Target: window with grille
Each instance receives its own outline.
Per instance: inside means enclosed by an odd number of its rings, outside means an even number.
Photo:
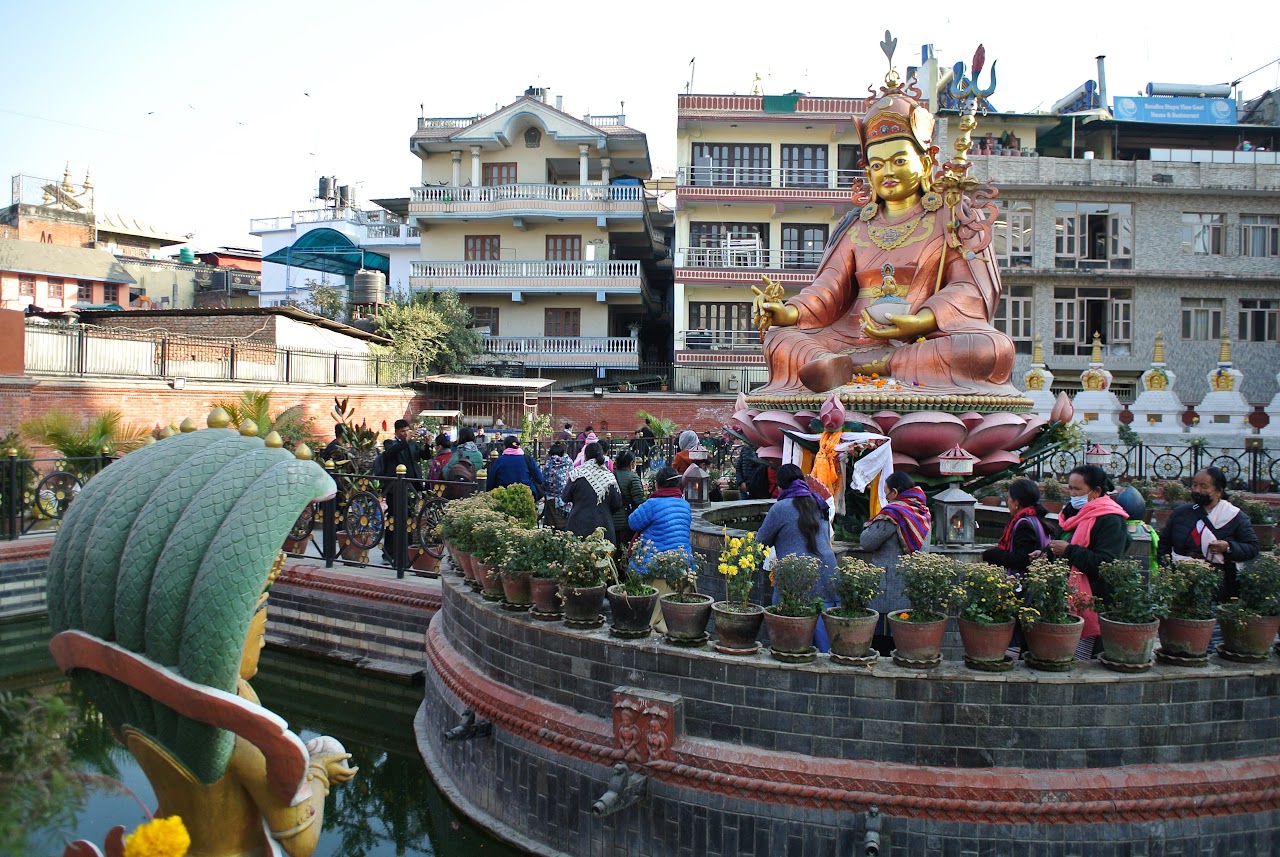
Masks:
[[[500,236],[495,235],[464,236],[464,260],[469,261],[498,261],[500,257]]]
[[[1033,290],[1031,286],[1010,286],[1003,289],[994,320],[994,326],[1005,333],[1013,340],[1016,353],[1029,354],[1033,352],[1033,342],[1032,331],[1034,315],[1033,310]]]
[[[115,284],[104,284],[104,302],[109,303],[118,303],[120,295],[119,286]]]
[[[1181,336],[1184,340],[1207,341],[1217,340],[1221,337],[1224,305],[1223,299],[1197,298],[1181,298]]]
[[[751,302],[689,302],[689,329],[685,337],[686,347],[691,349],[726,348],[759,344],[751,317]]]
[[[91,282],[82,280],[78,282],[77,291],[77,301],[88,303],[93,303],[93,285]]]
[[[1030,201],[997,199],[996,203],[998,210],[993,226],[993,237],[992,244],[998,263],[1002,267],[1033,267],[1034,230],[1034,207]]]
[[[837,188],[851,188],[856,177],[862,174],[862,148],[858,145],[839,145],[837,151]]]
[[[64,280],[60,278],[47,278],[48,297],[52,300],[60,300],[64,298]]]
[[[549,308],[544,310],[544,335],[548,337],[576,337],[581,335],[580,328],[580,310],[576,308]]]
[[[506,162],[502,163],[491,163],[482,165],[482,182],[484,186],[491,186],[513,184],[517,182],[517,164],[513,162]]]
[[[824,224],[782,224],[782,248],[781,268],[816,268],[821,260],[828,238],[828,226]]]
[[[827,175],[828,149],[823,145],[781,145],[782,187],[827,187]]]
[[[1238,322],[1238,340],[1250,342],[1276,342],[1280,337],[1280,300],[1270,299],[1240,299],[1240,306]]]
[[[767,223],[737,222],[733,223],[693,222],[690,226],[690,247],[686,257],[686,267],[766,267],[769,230]]]
[[[1053,353],[1057,355],[1091,355],[1093,333],[1100,334],[1105,355],[1127,356],[1132,354],[1133,290],[1126,288],[1060,288],[1054,289],[1054,330]]]
[[[692,166],[689,183],[694,186],[745,186],[766,187],[770,186],[771,148],[769,144],[697,143],[692,146]]]
[[[1223,255],[1225,251],[1225,215],[1221,214],[1183,212],[1182,217],[1183,236],[1182,241],[1182,250],[1184,254],[1199,255]]]
[[[34,277],[28,276],[19,276],[19,296],[29,296],[34,297],[35,293],[35,281]]]
[[[1057,268],[1103,269],[1131,269],[1133,264],[1133,206],[1129,204],[1058,202],[1055,206],[1055,263]]]
[[[475,329],[488,328],[489,336],[499,336],[499,308],[494,306],[474,306],[470,308],[472,319],[471,327]]]
[[[1240,222],[1241,256],[1262,257],[1271,257],[1280,256],[1280,215],[1241,215]]]

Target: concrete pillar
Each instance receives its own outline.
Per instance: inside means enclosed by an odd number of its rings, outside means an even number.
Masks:
[[[610,183],[611,175],[611,158],[601,158],[601,179],[603,184],[607,185]]]
[[[482,182],[481,162],[480,158],[481,150],[481,146],[470,146],[472,162],[471,165],[471,183],[473,187],[480,187]]]
[[[451,150],[452,164],[451,186],[458,187],[461,185],[461,166],[462,154],[461,150]]]
[[[580,172],[580,185],[587,185],[589,174],[589,146],[586,144],[579,144]]]

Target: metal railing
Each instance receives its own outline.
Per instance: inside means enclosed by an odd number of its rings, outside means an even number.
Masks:
[[[68,507],[78,495],[87,481],[116,459],[104,454],[87,458],[71,458],[21,459],[14,455],[6,456],[0,466],[0,536],[12,541],[32,531],[58,530]]]
[[[815,270],[821,260],[824,250],[772,250],[761,248],[743,247],[703,246],[679,248],[675,255],[676,268],[755,268],[781,270],[790,269]]]
[[[635,260],[571,261],[527,260],[521,261],[411,261],[410,277],[461,278],[554,278],[559,279],[582,278],[641,278],[640,262]]]
[[[676,182],[678,187],[729,187],[791,189],[847,189],[852,187],[856,178],[865,176],[865,170],[783,167],[752,167],[736,166],[696,165],[677,169]]]
[[[515,337],[485,336],[484,340],[485,352],[491,354],[512,355],[567,354],[615,354],[634,355],[638,353],[638,340],[630,337]]]
[[[1220,468],[1233,487],[1260,492],[1273,492],[1280,488],[1280,444],[1269,450],[1259,441],[1243,447],[1216,444],[1202,436],[1180,445],[1148,445],[1142,442],[1132,446],[1112,446],[1110,462],[1102,466],[1114,478],[1170,481],[1188,480],[1205,467],[1212,466]],[[1083,450],[1068,451],[1060,450],[1037,464],[1029,474],[1038,479],[1051,475],[1063,480],[1071,469],[1085,462]]]
[[[571,185],[539,184],[507,184],[490,186],[434,186],[411,188],[410,203],[486,203],[518,201],[581,202],[641,202],[645,199],[643,187],[639,185]]]
[[[761,353],[761,343],[759,331],[753,330],[724,330],[690,329],[677,332],[675,346],[677,350],[684,349],[692,351],[721,351],[725,350]]]
[[[25,332],[25,372],[53,375],[170,378],[176,377],[228,381],[252,381],[328,385],[397,386],[413,378],[415,367],[409,362],[381,355],[310,351],[303,349],[282,349],[268,344],[156,334],[110,331],[86,325],[45,324],[29,319]]]

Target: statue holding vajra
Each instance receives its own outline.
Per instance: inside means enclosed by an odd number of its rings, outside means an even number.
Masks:
[[[875,375],[931,392],[1021,397],[1009,383],[1015,350],[1008,336],[991,325],[1001,291],[998,269],[989,248],[994,205],[973,202],[964,192],[978,185],[964,173],[973,114],[963,117],[956,158],[936,173],[932,115],[917,101],[921,94],[913,85],[905,87],[891,68],[880,96],[859,122],[869,183],[854,189],[855,208],[834,231],[813,283],[785,302],[776,286],[755,293],[754,308],[770,372],[770,382],[752,395],[822,393],[850,383],[854,377]],[[886,34],[885,51],[892,63],[893,40]],[[986,188],[976,194],[980,201],[995,195]]]

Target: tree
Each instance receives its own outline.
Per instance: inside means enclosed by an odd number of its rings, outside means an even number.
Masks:
[[[470,361],[483,351],[483,342],[479,334],[469,326],[472,320],[470,311],[454,290],[440,291],[428,290],[406,297],[398,293],[392,296],[392,302],[379,308],[375,321],[376,332],[392,340],[389,351],[396,356],[416,364],[430,374],[445,374],[465,371]]]
[[[331,285],[326,282],[318,282],[314,280],[307,280],[306,284],[310,287],[309,295],[302,305],[303,309],[314,314],[330,320],[339,321],[345,320],[347,316],[347,293],[345,288]]]

